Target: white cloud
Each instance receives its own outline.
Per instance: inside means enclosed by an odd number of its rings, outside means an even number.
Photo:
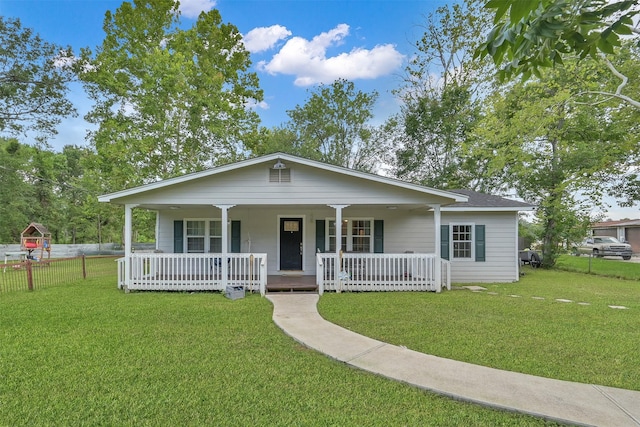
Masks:
[[[247,33],[243,38],[246,49],[252,53],[258,53],[270,49],[274,46],[281,40],[284,40],[292,34],[286,27],[279,25],[274,25],[269,27],[262,27],[256,28]]]
[[[179,10],[183,16],[194,19],[198,17],[201,12],[208,12],[216,6],[216,0],[180,0]]]
[[[296,75],[295,84],[299,86],[307,86],[319,83],[331,83],[340,77],[349,80],[362,79],[371,79],[390,74],[401,66],[404,56],[397,51],[393,45],[389,44],[375,46],[373,49],[356,48],[347,53],[343,53],[332,57],[327,57],[326,52],[329,47],[341,45],[343,41],[349,34],[349,25],[341,24],[328,32],[321,33],[310,41],[300,37],[294,37],[287,41],[280,51],[269,62],[263,61],[258,64],[260,69],[273,75],[278,74]]]

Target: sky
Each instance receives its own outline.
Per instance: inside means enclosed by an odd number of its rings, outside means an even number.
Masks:
[[[200,12],[215,8],[220,11],[223,22],[235,25],[243,35],[246,48],[251,52],[252,68],[258,75],[265,100],[255,107],[265,127],[279,126],[288,120],[287,111],[303,105],[319,83],[330,84],[339,77],[353,81],[357,89],[366,92],[377,91],[379,95],[372,124],[380,124],[399,110],[399,104],[391,91],[401,86],[401,75],[408,61],[415,52],[415,43],[423,34],[422,26],[428,14],[451,0],[181,0],[181,10],[184,26],[191,26]],[[123,0],[0,0],[0,15],[20,19],[23,27],[31,28],[45,40],[63,46],[71,46],[75,53],[85,46],[94,49],[101,44],[104,34],[102,27],[106,10],[115,12]],[[56,151],[66,145],[86,145],[85,135],[90,125],[82,118],[92,107],[80,84],[73,84],[69,96],[79,113],[77,118],[65,119],[58,128],[58,135],[49,142]],[[619,208],[611,201],[612,207],[606,214],[611,219],[636,218],[640,215],[637,208]]]
[[[252,71],[257,72],[264,95],[264,101],[255,107],[263,126],[271,127],[283,124],[288,118],[287,111],[304,104],[318,84],[330,84],[338,78],[354,81],[357,89],[366,92],[377,91],[379,95],[375,108],[373,124],[380,124],[398,110],[398,103],[390,91],[400,86],[400,75],[414,51],[414,44],[423,33],[420,27],[428,13],[433,11],[447,0],[203,0],[182,0],[180,8],[184,26],[191,26],[200,12],[215,8],[220,11],[223,22],[234,24],[243,35],[245,46],[251,53]],[[0,0],[0,16],[19,18],[23,27],[31,28],[47,41],[62,46],[71,46],[76,54],[82,47],[97,48],[104,38],[103,23],[106,10],[115,12],[123,0]],[[79,113],[78,118],[65,120],[58,129],[59,135],[49,143],[58,151],[66,144],[85,145],[85,134],[89,125],[82,118],[92,107],[80,84],[75,84],[69,95]]]

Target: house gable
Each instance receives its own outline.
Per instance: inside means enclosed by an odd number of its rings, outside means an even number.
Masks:
[[[103,196],[98,200],[121,204],[134,204],[151,209],[160,209],[167,206],[184,206],[229,204],[238,205],[316,205],[320,204],[399,205],[425,206],[429,204],[439,204],[443,205],[466,200],[466,196],[415,185],[396,180],[280,154],[268,156],[239,163],[234,167],[223,167],[186,176]],[[273,169],[276,162],[285,166],[281,169]]]

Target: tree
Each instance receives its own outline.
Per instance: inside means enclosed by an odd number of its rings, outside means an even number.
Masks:
[[[258,122],[258,116],[247,108],[249,101],[262,99],[256,74],[247,72],[251,64],[249,54],[244,48],[241,35],[235,26],[223,23],[218,10],[201,13],[193,27],[184,30],[178,10],[178,3],[172,0],[136,0],[132,3],[124,2],[115,13],[107,12],[104,21],[105,39],[94,55],[88,50],[82,51],[81,76],[95,105],[86,118],[99,127],[88,136],[102,159],[101,168],[112,184],[119,188],[199,170],[218,163],[235,159],[240,151],[243,136],[254,130]]]
[[[487,40],[477,51],[477,57],[491,56],[496,64],[502,67],[497,75],[502,81],[521,74],[526,81],[532,74],[540,76],[540,68],[563,64],[564,60],[573,57],[582,59],[599,57],[620,82],[616,91],[606,93],[640,110],[640,101],[622,93],[628,78],[617,70],[608,56],[616,53],[623,44],[623,39],[631,37],[638,46],[640,31],[634,24],[633,19],[640,11],[637,0],[530,0],[526,1],[512,0],[490,0],[485,7],[495,10],[495,26],[488,36]]]
[[[25,181],[24,171],[28,166],[32,148],[21,144],[15,139],[8,139],[0,138],[0,243],[6,243],[19,241],[21,231],[28,225],[31,215],[31,209],[33,198],[33,187]]]
[[[473,188],[486,190],[487,182],[482,176],[483,165],[464,155],[465,145],[478,118],[479,108],[479,96],[487,90],[486,71],[487,61],[473,61],[473,52],[483,39],[483,31],[489,18],[473,0],[461,4],[442,6],[426,17],[424,36],[416,43],[416,51],[405,71],[403,85],[396,93],[402,101],[401,112],[386,122],[384,130],[395,149],[394,173],[399,178],[441,188]]]
[[[602,84],[602,77],[596,64],[583,62],[578,65],[575,61],[540,73],[542,78],[516,84],[504,93],[497,93],[485,102],[488,106],[483,123],[476,128],[477,139],[484,142],[477,147],[491,163],[491,170],[522,197],[538,206],[536,216],[542,230],[544,264],[550,267],[554,265],[563,243],[574,238],[574,231],[583,226],[590,213],[589,207],[601,205],[603,195],[638,152],[637,140],[629,137],[629,128],[619,121],[613,120],[615,112],[609,104],[589,105],[573,102],[574,94],[595,88]]]
[[[373,141],[373,129],[368,123],[373,116],[372,111],[378,96],[377,92],[365,93],[356,89],[354,83],[340,78],[330,85],[321,85],[312,92],[305,104],[287,112],[291,119],[287,128],[296,134],[296,150],[304,155],[331,164],[369,172],[377,168],[380,149]]]
[[[31,131],[35,132],[37,141],[46,142],[46,137],[57,133],[56,127],[64,117],[76,114],[71,102],[66,98],[68,91],[68,83],[74,79],[74,74],[71,68],[72,51],[44,41],[30,29],[22,27],[19,20],[0,16],[0,131],[13,136]]]
[[[265,127],[261,127],[255,132],[245,138],[245,148],[250,152],[252,156],[261,156],[277,152],[282,152],[306,158],[313,158],[318,152],[306,150],[300,143],[295,132],[285,126],[277,126],[270,129]]]

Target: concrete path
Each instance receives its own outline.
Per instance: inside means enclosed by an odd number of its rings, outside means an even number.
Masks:
[[[284,332],[300,343],[347,364],[373,373],[458,399],[497,408],[509,410],[570,424],[613,427],[618,426],[640,427],[640,392],[557,380],[495,369],[428,355],[372,339],[358,334],[324,320],[317,311],[318,294],[271,294],[266,296],[274,305],[273,320]]]

